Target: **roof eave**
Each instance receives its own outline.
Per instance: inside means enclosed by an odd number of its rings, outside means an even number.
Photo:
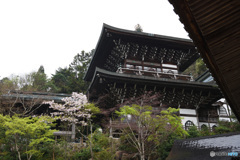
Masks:
[[[235,100],[224,79],[223,75],[217,73],[221,73],[219,68],[216,62],[213,57],[212,53],[207,42],[206,41],[202,32],[194,16],[186,1],[187,0],[169,0],[169,2],[173,5],[175,13],[179,15],[179,20],[183,23],[185,30],[189,33],[189,37],[192,39],[203,59],[209,69],[209,70],[214,78],[214,79],[219,86],[223,93],[226,99],[230,105],[238,120],[240,121],[240,110],[239,106]]]
[[[174,44],[187,47],[187,46],[193,49],[195,49],[195,47],[190,39],[186,39],[173,37],[160,35],[142,32],[139,32],[122,29],[118,28],[105,24],[103,24],[102,30],[97,44],[95,50],[94,54],[84,78],[85,81],[91,81],[94,71],[94,63],[96,62],[96,58],[100,49],[101,44],[102,44],[105,37],[105,33],[107,32],[112,33],[116,33],[116,34],[128,36],[135,37],[142,39],[148,39],[173,43]],[[186,67],[184,65],[182,70],[186,69]]]
[[[112,72],[96,67],[96,69],[94,73],[94,75],[88,89],[88,92],[92,87],[93,83],[100,77],[104,75],[113,77],[117,77],[117,79],[123,79],[125,78],[140,81],[149,81],[154,82],[157,84],[163,83],[167,83],[178,86],[179,85],[186,87],[192,87],[196,88],[197,87],[202,89],[203,88],[210,89],[210,88],[214,89],[218,89],[218,87],[216,84],[208,83],[199,82],[193,81],[184,81],[180,80],[166,79],[165,78],[159,79],[154,78],[156,77],[141,76],[135,75],[123,74]]]

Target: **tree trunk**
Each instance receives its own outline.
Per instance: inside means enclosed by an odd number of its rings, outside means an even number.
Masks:
[[[140,160],[145,160],[145,155],[141,153],[140,156]]]
[[[17,144],[16,135],[15,138],[15,142],[16,152],[17,150],[19,160],[21,160],[21,152],[20,154],[19,149]]]
[[[28,160],[30,160],[32,156],[32,154],[30,154]]]
[[[91,157],[92,157],[91,160],[93,160],[93,156],[92,143],[92,125],[90,121],[90,135],[91,133],[90,139],[90,143]]]

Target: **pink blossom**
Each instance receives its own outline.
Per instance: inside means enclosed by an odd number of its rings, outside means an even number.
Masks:
[[[85,94],[73,92],[71,97],[66,97],[61,100],[65,103],[61,104],[56,103],[53,101],[46,101],[42,103],[47,104],[49,104],[49,108],[51,108],[55,110],[56,112],[51,113],[51,116],[54,117],[59,117],[57,118],[63,121],[67,121],[73,123],[79,123],[84,126],[88,124],[84,121],[84,119],[89,120],[91,117],[91,111],[90,109],[86,109],[85,106],[89,104],[87,98]]]

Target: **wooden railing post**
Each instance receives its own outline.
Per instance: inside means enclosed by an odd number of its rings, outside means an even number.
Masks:
[[[110,138],[112,138],[113,137],[112,132],[112,121],[110,117]]]

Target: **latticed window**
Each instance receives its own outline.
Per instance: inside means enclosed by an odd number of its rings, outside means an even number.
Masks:
[[[187,130],[192,126],[194,126],[194,123],[192,121],[188,120],[185,124],[185,130]]]

